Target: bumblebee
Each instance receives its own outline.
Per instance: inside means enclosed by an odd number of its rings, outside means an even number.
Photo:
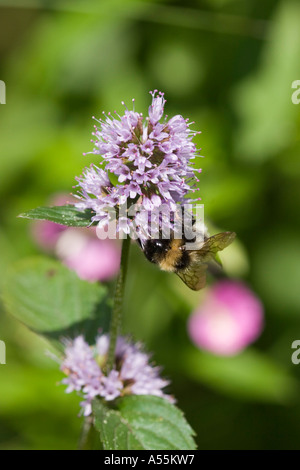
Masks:
[[[184,237],[179,239],[174,238],[172,235],[170,239],[148,239],[143,243],[139,242],[144,254],[149,261],[159,266],[161,270],[176,273],[189,288],[196,291],[202,289],[206,283],[206,271],[208,267],[208,262],[215,260],[218,252],[223,250],[232,243],[236,235],[234,232],[223,232],[209,237],[204,234],[204,238],[197,249],[187,250],[186,245],[187,241]]]

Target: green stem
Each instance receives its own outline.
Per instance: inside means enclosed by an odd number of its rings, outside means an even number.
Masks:
[[[121,324],[123,303],[124,291],[127,270],[129,250],[130,248],[130,238],[128,237],[123,240],[122,250],[120,271],[116,283],[114,299],[114,303],[111,320],[110,329],[110,340],[108,353],[107,366],[107,372],[113,369],[115,358],[115,352],[117,339]]]
[[[94,448],[94,444],[99,442],[99,437],[95,435],[95,430],[93,426],[93,421],[91,416],[87,416],[84,420],[78,444],[78,450],[93,450]]]

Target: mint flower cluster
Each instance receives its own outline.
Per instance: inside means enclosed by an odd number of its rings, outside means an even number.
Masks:
[[[191,141],[197,133],[190,129],[190,123],[179,114],[168,120],[167,115],[161,123],[166,101],[162,92],[155,90],[152,94],[152,102],[148,111],[148,116],[144,119],[142,114],[126,108],[123,116],[112,117],[110,113],[99,121],[99,127],[95,126],[94,154],[103,157],[100,163],[104,168],[94,165],[85,169],[82,176],[77,179],[80,190],[79,201],[75,205],[79,210],[92,209],[95,214],[92,219],[104,226],[110,221],[109,209],[119,210],[124,204],[128,209],[135,203],[140,214],[158,209],[163,206],[168,209],[171,213],[175,213],[178,207],[191,201],[187,196],[190,191],[195,191],[195,183],[200,181],[196,178],[192,160],[197,156],[196,145]],[[142,236],[142,228],[145,223],[145,216],[131,215],[128,211],[118,218],[116,228],[118,232],[129,233],[135,220],[134,230]],[[113,185],[111,175],[117,176],[117,182]],[[174,226],[170,217],[170,229]]]
[[[106,363],[109,344],[109,336],[104,334],[97,338],[95,346],[89,346],[82,336],[79,336],[72,341],[66,341],[65,356],[61,365],[61,370],[68,376],[62,380],[63,384],[67,385],[66,394],[76,390],[83,396],[84,400],[80,404],[83,410],[84,417],[90,415],[92,411],[92,400],[96,397],[101,397],[107,401],[113,401],[118,397],[131,394],[138,395],[154,395],[168,399],[172,404],[175,401],[173,397],[164,393],[162,389],[168,385],[170,382],[159,377],[160,369],[149,364],[149,355],[142,351],[140,345],[127,342],[124,337],[118,337],[115,355],[115,362],[116,366],[107,374],[104,373]]]

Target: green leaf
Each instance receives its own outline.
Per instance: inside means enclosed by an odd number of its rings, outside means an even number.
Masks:
[[[28,211],[19,215],[19,217],[23,218],[39,220],[47,220],[58,224],[75,227],[86,227],[92,225],[91,219],[94,214],[93,210],[86,210],[82,212],[77,209],[72,205],[66,205],[62,206],[44,207],[39,207]]]
[[[92,342],[99,328],[106,329],[108,321],[109,308],[107,300],[107,291],[105,287],[97,283],[92,283],[79,279],[76,274],[56,261],[42,257],[37,257],[24,260],[17,263],[8,275],[3,290],[3,298],[7,311],[34,331],[40,333],[56,342],[62,337],[74,337],[83,333],[87,340]]]
[[[179,409],[163,398],[147,395],[131,395],[123,398],[119,400],[116,409],[110,409],[97,398],[93,404],[93,411],[95,419],[95,426],[100,434],[100,438],[105,450],[194,450],[196,446],[193,438],[194,432],[186,421],[183,414]]]

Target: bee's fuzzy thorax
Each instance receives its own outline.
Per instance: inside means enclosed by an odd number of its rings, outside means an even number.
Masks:
[[[165,271],[173,272],[177,272],[178,270],[183,269],[188,265],[189,261],[189,255],[184,248],[184,243],[183,239],[172,239],[169,246],[169,250],[165,252],[164,256],[160,259],[158,263],[161,269]]]

